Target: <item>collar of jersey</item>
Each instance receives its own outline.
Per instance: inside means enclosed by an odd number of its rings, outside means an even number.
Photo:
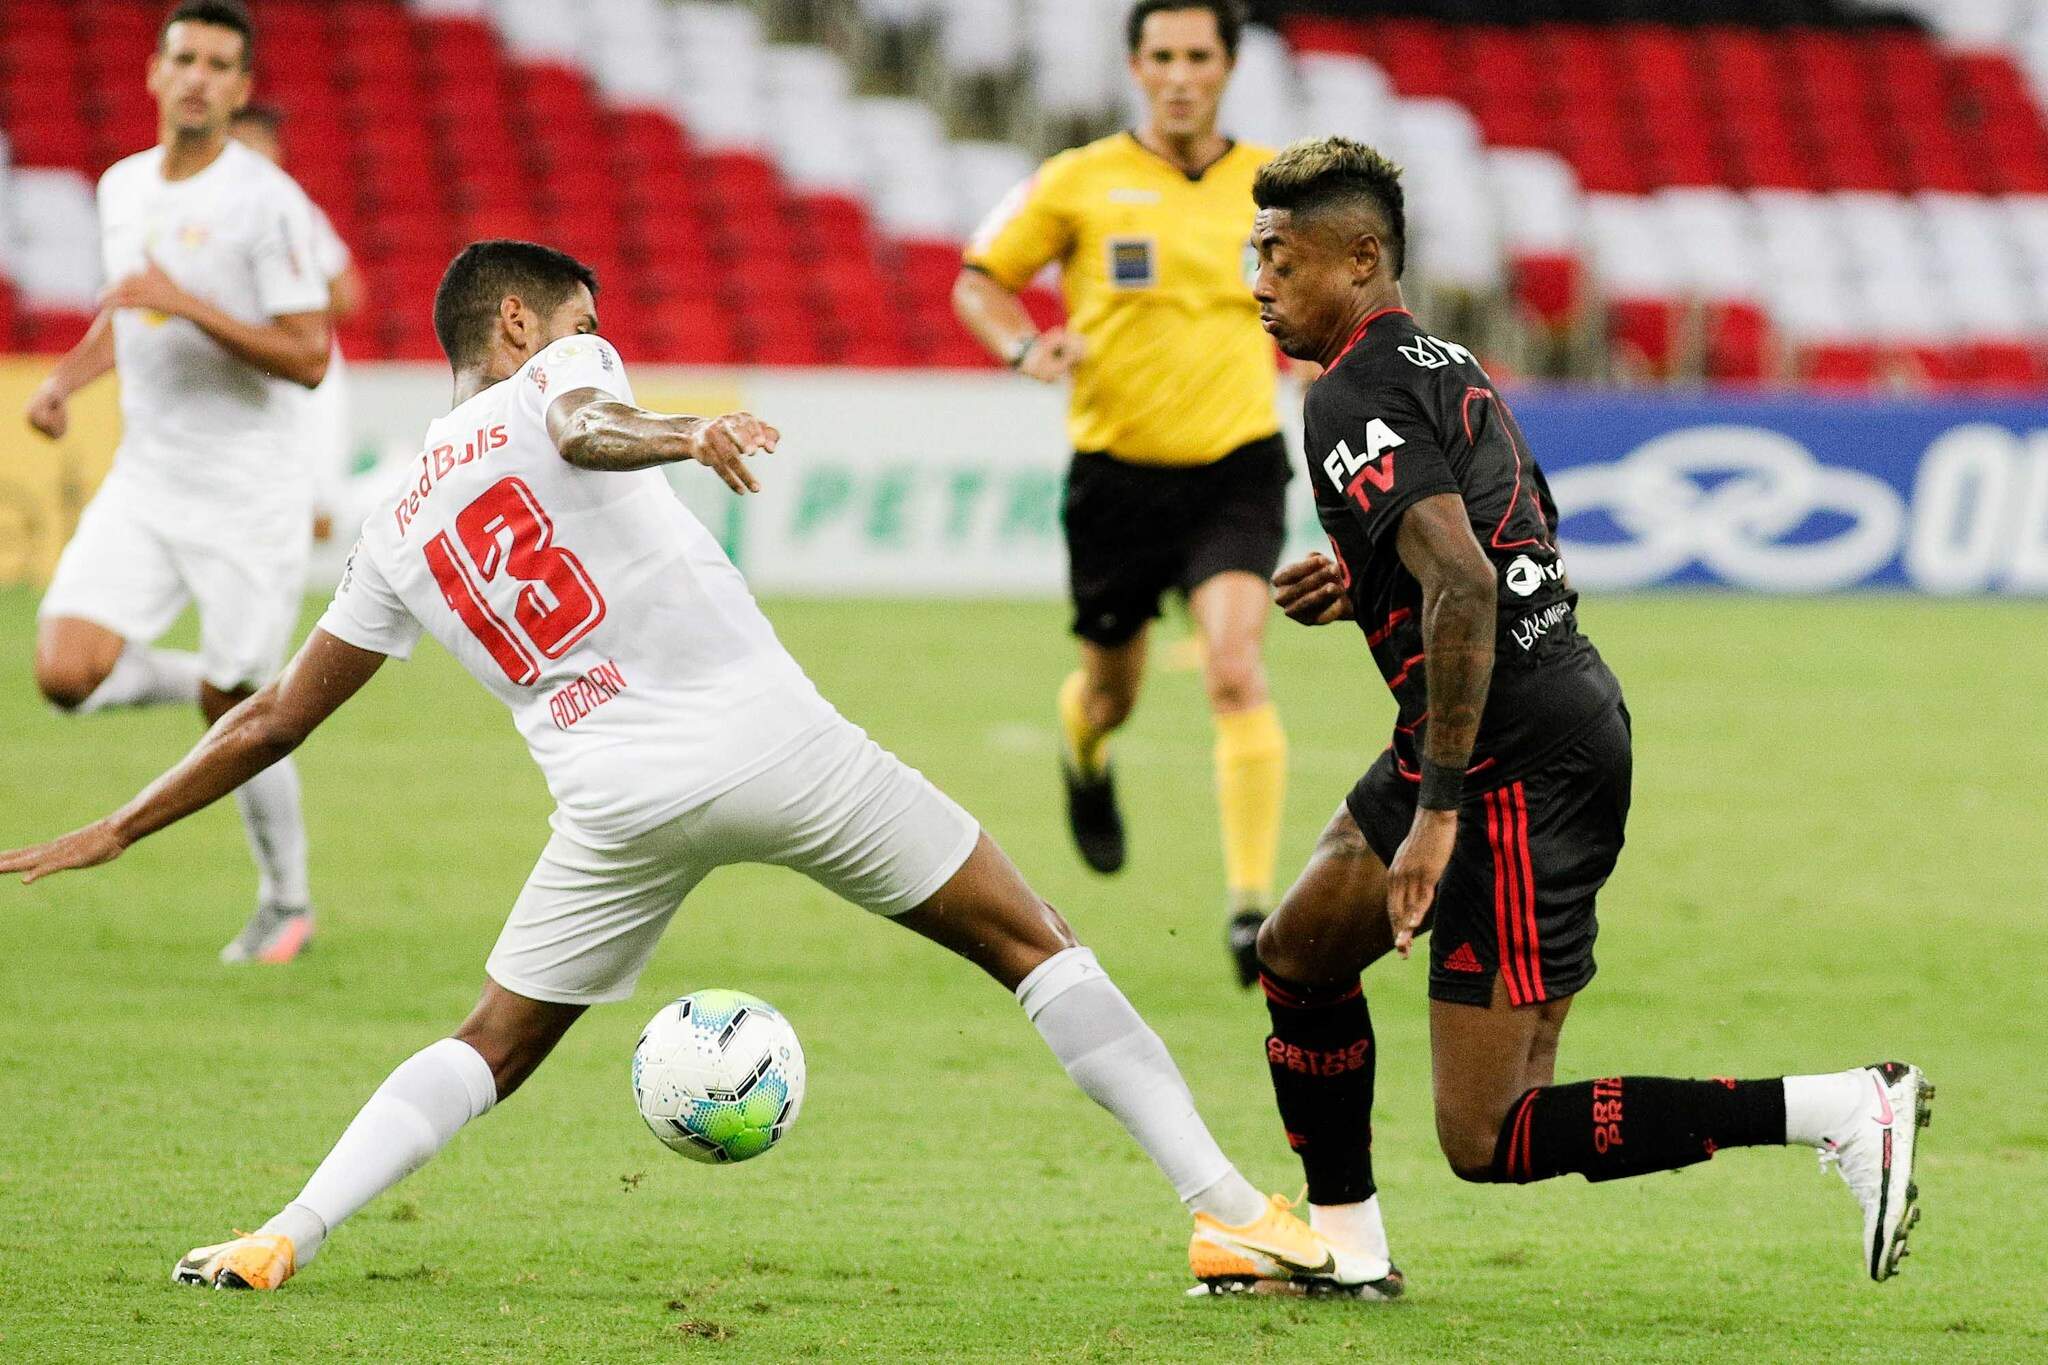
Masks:
[[[1377,310],[1366,317],[1358,326],[1339,353],[1324,370],[1326,374],[1338,365],[1364,337],[1371,323],[1380,318],[1391,314],[1395,314],[1413,317],[1412,312],[1404,307],[1389,307]]]
[[[1240,145],[1235,139],[1226,138],[1226,149],[1199,173],[1191,174],[1179,165],[1145,145],[1135,129],[1127,129],[1124,134],[1131,144],[1149,160],[1162,166],[1191,183],[1199,183],[1233,154]]]

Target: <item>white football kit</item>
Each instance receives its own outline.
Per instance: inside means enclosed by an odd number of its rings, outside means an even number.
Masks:
[[[716,866],[744,861],[786,865],[877,913],[898,914],[926,901],[965,863],[980,834],[972,817],[833,710],[786,651],[718,543],[682,505],[659,470],[599,473],[564,461],[545,429],[549,403],[586,387],[630,403],[632,392],[614,348],[594,335],[557,340],[516,374],[470,399],[428,428],[424,451],[372,511],[320,628],[356,647],[404,659],[425,629],[509,708],[556,801],[552,835],[488,962],[489,975],[505,988],[539,1000],[586,1004],[627,998],[681,898]]]
[[[224,691],[259,683],[275,672],[296,626],[310,536],[310,465],[296,445],[304,390],[242,362],[189,321],[124,308],[112,320],[124,431],[110,473],[83,514],[40,607],[41,616],[82,616],[141,644],[157,639],[191,600],[199,606],[203,676]],[[230,140],[210,167],[180,182],[163,179],[161,147],[131,156],[107,170],[98,187],[104,270],[111,281],[134,274],[152,258],[182,287],[246,322],[327,309],[329,288],[313,262],[312,206],[295,182],[261,156]]]

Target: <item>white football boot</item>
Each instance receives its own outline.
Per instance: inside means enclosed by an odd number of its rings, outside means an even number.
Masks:
[[[1833,1164],[1861,1205],[1864,1215],[1861,1254],[1866,1271],[1874,1281],[1883,1281],[1895,1274],[1907,1252],[1907,1236],[1920,1217],[1914,1170],[1918,1130],[1929,1125],[1934,1088],[1917,1066],[1891,1060],[1845,1074],[1861,1078],[1862,1094],[1854,1113],[1846,1115],[1820,1150],[1823,1169]]]

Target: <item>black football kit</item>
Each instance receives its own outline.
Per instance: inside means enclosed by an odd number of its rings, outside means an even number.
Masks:
[[[1431,996],[1476,1005],[1488,1004],[1497,970],[1514,1005],[1570,996],[1593,977],[1594,900],[1621,849],[1630,793],[1629,729],[1619,684],[1576,621],[1576,598],[1556,546],[1557,511],[1509,407],[1468,349],[1425,334],[1408,312],[1396,308],[1371,315],[1307,397],[1306,453],[1319,516],[1344,573],[1354,616],[1399,708],[1392,743],[1350,793],[1347,805],[1377,855],[1389,863],[1413,820],[1428,706],[1421,586],[1399,558],[1396,531],[1408,507],[1430,495],[1457,494],[1465,504],[1475,538],[1498,574],[1499,616],[1492,681],[1466,780],[1456,851],[1438,891],[1432,931]]]

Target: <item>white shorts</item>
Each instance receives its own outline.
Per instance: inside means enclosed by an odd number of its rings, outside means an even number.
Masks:
[[[205,538],[167,525],[168,518],[152,514],[148,496],[117,474],[110,476],[83,512],[40,605],[38,618],[75,617],[92,621],[134,642],[149,644],[165,634],[189,602],[197,602],[200,624],[200,655],[204,680],[225,692],[262,684],[277,672],[292,641],[303,605],[306,557],[310,540],[310,514],[255,531],[239,526]]]
[[[855,725],[842,720],[825,727],[778,763],[618,848],[594,849],[558,832],[550,839],[519,897],[487,962],[487,975],[505,989],[533,999],[574,1005],[626,1000],[683,898],[713,869],[733,863],[762,863],[790,867],[847,900],[882,915],[899,915],[928,901],[966,862],[981,834],[977,820],[916,771],[872,741]]]

